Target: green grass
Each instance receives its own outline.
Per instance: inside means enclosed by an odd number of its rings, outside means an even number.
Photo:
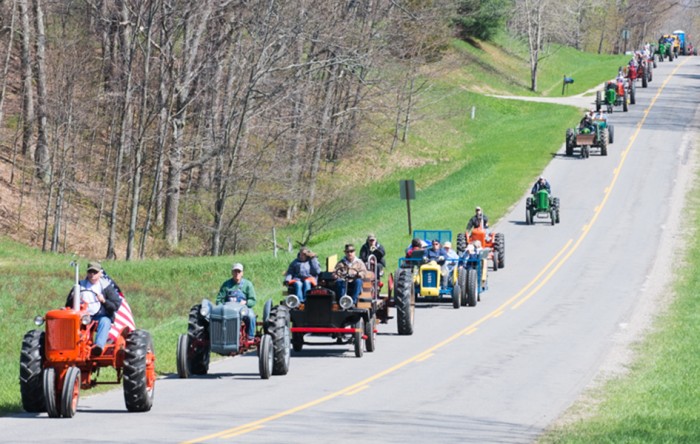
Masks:
[[[421,114],[429,117],[415,122],[408,142],[394,153],[383,153],[377,164],[397,166],[394,162],[410,160],[411,167],[398,168],[389,175],[365,187],[356,187],[339,199],[360,202],[359,206],[349,205],[342,217],[329,225],[310,245],[322,257],[340,252],[344,243],[353,242],[360,246],[368,232],[375,232],[387,250],[390,270],[410,241],[406,219],[406,203],[398,197],[398,181],[403,178],[416,180],[417,199],[411,202],[413,229],[462,230],[475,205],[481,205],[494,222],[518,199],[562,144],[564,129],[578,121],[580,112],[571,107],[494,99],[467,91],[459,84],[442,81],[423,98],[423,103],[433,104],[421,109]],[[235,261],[245,263],[245,275],[254,282],[259,300],[258,311],[266,299],[280,300],[282,275],[295,254],[283,252],[275,259],[270,251],[259,251],[230,257],[177,258],[131,262],[103,262],[104,266],[125,292],[134,313],[138,327],[149,330],[154,337],[157,356],[156,369],[161,374],[175,373],[175,354],[177,335],[186,332],[188,309],[203,298],[213,298],[223,280],[229,277],[230,264]],[[18,374],[19,350],[23,334],[33,328],[32,317],[63,304],[73,281],[68,256],[44,254],[0,238],[0,311],[0,412],[20,409]],[[280,230],[279,240],[295,233],[295,227]],[[468,110],[476,106],[476,118],[470,121]],[[329,183],[333,187],[342,182],[334,178]]]
[[[700,337],[700,276],[697,272],[700,266],[700,237],[698,237],[700,224],[700,175],[695,181],[695,188],[686,211],[689,215],[691,231],[684,234],[684,239],[691,240],[685,258],[686,265],[677,274],[677,279],[672,291],[677,295],[668,310],[656,321],[654,331],[637,348],[638,355],[626,377],[611,381],[599,390],[596,397],[602,400],[584,420],[553,430],[542,439],[541,443],[645,443],[700,443],[700,411],[697,406],[700,395],[700,359],[698,353]]]
[[[493,93],[552,97],[561,96],[563,76],[574,78],[574,83],[569,85],[565,95],[574,95],[582,93],[599,84],[616,76],[618,67],[626,64],[629,60],[629,56],[621,55],[598,55],[579,51],[573,48],[557,45],[547,46],[546,54],[540,61],[538,69],[538,92],[530,91],[530,78],[529,55],[526,43],[501,33],[495,38],[495,42],[476,42],[477,46],[466,42],[455,40],[453,46],[464,61],[463,69],[453,74],[452,79],[457,78],[464,85],[473,85]]]

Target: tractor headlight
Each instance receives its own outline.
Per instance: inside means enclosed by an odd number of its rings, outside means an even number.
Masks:
[[[81,317],[81,321],[82,325],[88,325],[92,320],[91,316],[89,315],[84,315]]]
[[[288,307],[293,309],[299,307],[300,303],[300,302],[299,298],[295,295],[288,295],[285,300],[286,304]]]
[[[352,297],[348,296],[349,295],[345,295],[340,298],[339,303],[339,304],[342,309],[348,309],[353,307],[354,303]]]
[[[34,320],[35,325],[39,326],[43,325],[45,321],[43,317],[39,315],[35,317]]]
[[[240,311],[240,313],[242,317],[246,317],[248,314],[248,308],[242,308]]]
[[[202,301],[200,308],[200,315],[205,318],[209,316],[211,309],[210,303],[206,300],[206,299]]]

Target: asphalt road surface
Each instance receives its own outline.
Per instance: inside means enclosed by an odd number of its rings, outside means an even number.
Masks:
[[[659,261],[677,261],[667,244],[673,220],[679,213],[684,180],[690,168],[689,134],[696,130],[700,82],[700,57],[683,57],[672,63],[660,63],[648,88],[637,88],[637,102],[628,113],[616,112],[609,119],[615,127],[615,139],[607,157],[571,158],[556,152],[544,173],[561,203],[561,223],[552,227],[545,219],[532,226],[525,225],[525,197],[493,228],[506,235],[506,268],[490,274],[490,289],[475,308],[453,309],[450,304],[417,307],[414,336],[397,336],[395,320],[381,326],[376,351],[357,359],[350,347],[309,347],[293,355],[289,375],[259,380],[256,355],[231,358],[210,365],[210,375],[182,380],[173,375],[158,380],[153,410],[147,413],[126,413],[121,390],[82,398],[74,419],[49,419],[46,415],[18,414],[0,418],[0,442],[154,442],[337,443],[354,442],[531,443],[577,399],[618,352],[620,340],[633,330],[635,314],[641,305],[664,306],[668,297],[654,270]]]

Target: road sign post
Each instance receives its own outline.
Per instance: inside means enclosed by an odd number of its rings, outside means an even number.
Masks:
[[[407,204],[408,228],[408,232],[410,236],[412,232],[411,216],[410,205],[410,200],[415,198],[415,184],[414,180],[400,180],[400,198],[406,200]]]

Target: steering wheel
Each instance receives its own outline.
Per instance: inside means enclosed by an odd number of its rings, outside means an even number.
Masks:
[[[359,272],[355,269],[348,267],[342,267],[335,271],[338,278],[351,280],[355,279],[359,276]]]

